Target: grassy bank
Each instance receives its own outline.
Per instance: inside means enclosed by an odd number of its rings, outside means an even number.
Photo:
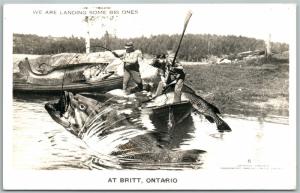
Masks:
[[[187,73],[187,78],[186,82],[194,87],[199,93],[202,96],[210,102],[218,107],[222,113],[229,114],[261,117],[274,116],[288,116],[289,84],[289,67],[287,63],[278,63],[274,64],[265,64],[261,66],[250,66],[234,65],[230,64],[226,65],[188,65],[184,67]]]

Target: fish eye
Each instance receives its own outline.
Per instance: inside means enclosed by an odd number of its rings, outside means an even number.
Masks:
[[[79,109],[81,110],[85,110],[86,108],[87,107],[83,104],[79,104]]]

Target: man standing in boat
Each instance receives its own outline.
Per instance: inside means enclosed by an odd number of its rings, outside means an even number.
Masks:
[[[165,89],[166,90],[169,87],[175,85],[174,88],[174,98],[173,102],[175,103],[177,102],[181,102],[181,100],[182,90],[185,78],[185,74],[184,70],[182,66],[179,62],[175,61],[173,65],[172,64],[174,58],[174,54],[169,54],[166,58],[166,54],[161,54],[163,55],[160,55],[155,59],[151,65],[158,68],[161,79],[159,83],[155,94],[154,97],[161,95]]]
[[[116,52],[112,52],[114,55],[122,60],[124,64],[124,68],[123,85],[123,90],[128,91],[128,84],[130,79],[132,78],[133,80],[137,85],[137,88],[140,92],[143,88],[143,86],[139,68],[139,65],[142,59],[142,52],[139,50],[135,50],[133,44],[133,42],[129,42],[125,44],[125,46],[126,52],[122,54],[117,54]]]

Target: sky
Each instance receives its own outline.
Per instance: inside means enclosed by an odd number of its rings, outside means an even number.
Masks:
[[[4,19],[8,20],[10,30],[14,33],[35,34],[42,36],[67,37],[73,36],[78,37],[86,37],[89,28],[90,38],[101,38],[106,31],[121,38],[127,38],[143,36],[148,37],[151,35],[164,34],[178,34],[182,33],[185,16],[189,10],[193,13],[185,33],[200,34],[233,35],[251,37],[266,40],[271,34],[271,41],[288,43],[295,40],[294,36],[296,29],[296,10],[294,5],[290,4],[133,4],[119,5],[121,4],[83,5],[53,5],[9,5],[4,8]],[[88,25],[83,19],[87,16],[92,16],[96,19]]]

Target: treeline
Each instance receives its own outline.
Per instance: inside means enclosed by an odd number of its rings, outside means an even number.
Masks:
[[[73,52],[80,53],[85,52],[85,42],[84,38],[70,37],[71,38],[61,37],[41,37],[36,35],[26,34],[14,34],[13,37],[13,53],[16,54],[36,54],[40,55],[45,54],[54,54],[66,52]]]
[[[232,54],[235,54],[246,51],[263,50],[265,49],[265,44],[263,40],[259,40],[254,38],[250,38],[241,36],[222,36],[206,34],[187,34],[183,39],[178,57],[181,59],[189,61],[198,61],[211,55],[220,56]],[[85,39],[76,37],[41,37],[36,35],[20,34],[14,34],[14,40],[13,53],[34,54],[54,54],[66,52],[85,53]],[[152,54],[150,55],[165,53],[169,50],[176,51],[180,36],[179,34],[173,35],[159,35],[148,37],[143,37],[128,39],[122,39],[105,34],[101,39],[91,39],[91,52],[104,50],[96,46],[99,45],[105,46],[111,49],[123,49],[125,42],[129,41],[133,41],[136,48],[140,49],[143,53]],[[278,53],[289,50],[288,44],[282,43],[272,43],[272,51]]]

